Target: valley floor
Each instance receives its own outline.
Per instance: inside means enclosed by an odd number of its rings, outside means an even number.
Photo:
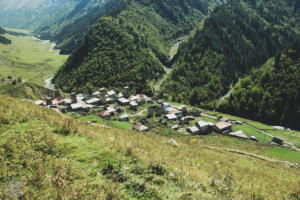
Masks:
[[[53,47],[53,43],[47,41],[43,41],[29,35],[27,36],[16,36],[8,34],[4,35],[13,42],[11,45],[0,44],[0,79],[8,76],[12,76],[16,78],[21,77],[23,80],[44,86],[44,81],[53,75],[59,68],[64,63],[68,56],[62,55],[57,55],[58,50],[48,51]]]

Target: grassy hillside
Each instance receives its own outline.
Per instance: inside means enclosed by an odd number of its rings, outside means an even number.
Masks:
[[[278,0],[269,0],[265,1],[259,0],[254,1],[250,0],[234,0],[217,8],[205,21],[203,27],[196,32],[179,50],[179,54],[172,73],[170,77],[164,84],[164,92],[173,97],[173,100],[187,102],[196,105],[215,107],[213,100],[216,100],[227,92],[231,84],[235,84],[239,78],[248,75],[253,68],[257,68],[264,64],[269,58],[274,56],[285,48],[288,43],[293,41],[300,34],[299,20],[299,16],[297,8],[298,1]]]
[[[269,123],[285,125],[291,127],[300,129],[299,121],[300,117],[300,40],[293,43],[285,50],[274,59],[270,59],[262,68],[253,71],[250,76],[241,80],[236,86],[229,99],[223,102],[221,106],[221,110],[246,117],[267,122]]]
[[[32,83],[27,82],[23,83],[18,83],[15,85],[12,84],[12,82],[7,82],[9,83],[4,83],[0,84],[0,94],[6,94],[13,97],[20,99],[36,100],[41,99],[48,97],[54,96],[57,94],[53,91],[48,89]]]
[[[10,75],[17,78],[20,77],[26,81],[41,85],[45,85],[44,81],[52,76],[59,67],[63,64],[67,57],[68,56],[56,55],[59,51],[50,51],[52,43],[36,40],[29,36],[16,36],[5,34],[4,36],[12,41],[12,44],[8,45],[0,44],[0,60],[2,61],[0,64],[0,77],[6,77]]]
[[[59,71],[54,79],[57,87],[61,88],[65,91],[79,91],[86,87],[90,88],[102,86],[113,87],[122,87],[128,85],[135,90],[140,92],[151,93],[151,83],[157,80],[164,72],[163,65],[169,65],[169,50],[176,39],[181,36],[187,34],[200,23],[201,20],[209,13],[209,9],[222,2],[214,0],[210,1],[172,1],[168,0],[160,1],[134,1],[124,1],[122,5],[111,14],[111,16],[101,18],[95,25],[87,36],[83,45],[77,50],[72,55],[63,67]]]
[[[24,102],[2,95],[0,99],[0,127],[1,131],[0,140],[1,167],[0,178],[1,198],[6,199],[16,193],[9,193],[4,187],[16,182],[22,185],[20,193],[24,199],[46,198],[87,199],[227,199],[299,199],[299,169],[289,167],[277,162],[281,158],[275,153],[264,153],[263,149],[268,151],[269,146],[216,135],[188,138],[175,138],[179,144],[177,148],[168,144],[169,137],[148,133],[141,134],[136,132],[85,124],[50,110]],[[242,155],[237,151],[249,153]],[[257,154],[255,158],[250,155]]]

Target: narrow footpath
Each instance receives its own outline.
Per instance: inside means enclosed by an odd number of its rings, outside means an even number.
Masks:
[[[249,127],[252,128],[258,132],[260,132],[260,133],[272,138],[277,136],[275,136],[260,129],[254,126],[247,123],[243,122],[244,125]],[[284,146],[288,148],[292,149],[296,151],[300,151],[300,148],[296,147],[293,143],[289,141],[283,140],[284,142]],[[201,113],[202,116],[210,118],[216,120],[218,120],[218,117],[211,115],[203,113]]]

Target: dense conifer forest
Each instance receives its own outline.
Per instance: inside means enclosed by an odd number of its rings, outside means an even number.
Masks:
[[[172,96],[174,100],[207,107],[214,107],[217,99],[228,91],[231,84],[235,84],[240,78],[250,73],[253,68],[258,68],[263,64],[271,57],[277,54],[299,35],[299,1],[273,0],[262,1],[262,0],[233,0],[228,3],[216,8],[209,18],[206,19],[203,27],[199,28],[193,36],[180,48],[178,58],[174,66],[174,69],[169,79],[164,85],[164,92]]]
[[[229,99],[223,102],[220,107],[220,110],[230,113],[265,122],[275,124],[287,125],[287,126],[300,129],[299,121],[300,117],[300,40],[298,40],[291,44],[288,48],[265,64],[262,68],[253,70],[250,76],[243,79],[236,85],[235,89]]]
[[[54,79],[56,86],[66,91],[79,91],[85,88],[94,88],[99,86],[114,87],[122,87],[128,85],[135,91],[151,94],[152,90],[151,84],[160,78],[164,71],[164,65],[169,65],[169,57],[168,52],[173,41],[179,37],[187,34],[200,23],[204,16],[208,14],[210,9],[223,2],[217,1],[172,1],[168,0],[160,1],[149,1],[145,0],[139,1],[131,0],[133,1],[124,1],[122,5],[109,16],[101,18],[94,26],[87,36],[83,45],[73,53],[64,66],[59,70]]]

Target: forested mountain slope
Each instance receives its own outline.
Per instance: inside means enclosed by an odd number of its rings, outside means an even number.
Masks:
[[[55,76],[54,81],[57,87],[61,88],[65,91],[79,91],[86,87],[91,88],[101,86],[112,87],[122,87],[129,84],[133,90],[141,92],[151,93],[150,81],[158,79],[164,72],[163,65],[167,65],[169,61],[168,51],[173,41],[180,36],[187,34],[200,23],[204,16],[208,14],[210,9],[223,2],[218,0],[206,1],[198,0],[194,1],[190,0],[186,1],[156,0],[152,1],[144,0],[138,1],[133,0],[129,1],[123,1],[123,4],[109,16],[101,18],[95,25],[85,39],[84,43],[77,51],[72,54],[67,62]]]
[[[119,5],[121,0],[82,0],[76,4],[75,8],[68,14],[58,19],[54,18],[50,18],[43,23],[39,28],[35,30],[35,33],[40,35],[41,39],[49,39],[57,43],[57,48],[60,49],[62,54],[69,54],[75,49],[80,46],[84,39],[85,34],[89,31],[91,27],[100,17],[105,15],[114,8]]]
[[[164,91],[173,97],[173,100],[184,101],[195,105],[214,106],[213,100],[218,98],[229,90],[229,84],[236,83],[239,78],[248,74],[254,68],[260,67],[263,64],[271,57],[282,50],[290,42],[294,40],[299,33],[299,1],[295,0],[233,0],[228,3],[216,8],[210,16],[205,22],[203,28],[199,30],[180,48],[178,58],[173,71],[169,79],[164,85]]]
[[[228,100],[222,103],[220,109],[226,112],[237,114],[246,117],[278,125],[278,124],[300,129],[299,118],[300,120],[300,39],[291,44],[291,45],[274,59],[272,59],[261,68],[253,71],[250,76],[243,79],[236,86],[234,91]]]

